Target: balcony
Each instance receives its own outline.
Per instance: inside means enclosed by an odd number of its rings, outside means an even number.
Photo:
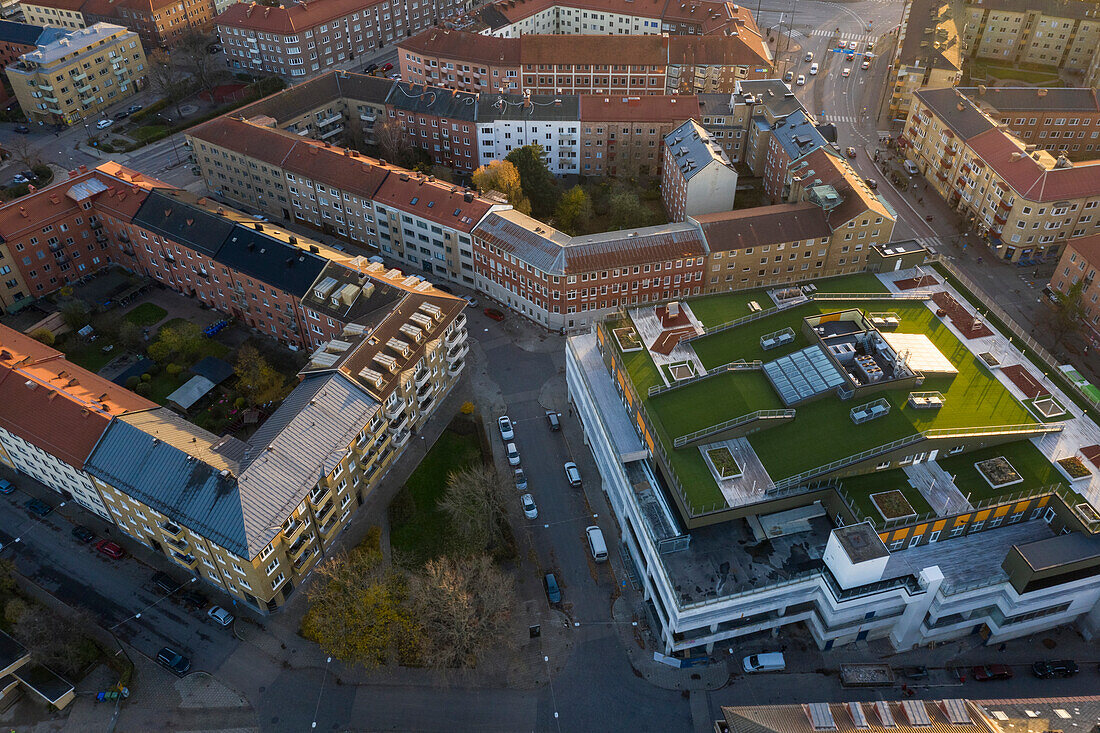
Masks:
[[[310,494],[309,499],[310,503],[315,507],[318,507],[326,501],[331,495],[330,489],[326,487],[315,488]]]
[[[189,549],[189,546],[186,540],[182,537],[176,538],[168,535],[164,535],[163,538],[166,544],[175,549],[186,553]]]
[[[430,400],[434,393],[434,385],[428,383],[425,387],[417,392],[417,397],[418,407]]]
[[[289,543],[293,543],[297,540],[306,524],[305,522],[297,520],[293,520],[289,526],[284,524],[282,531],[285,541]]]
[[[318,120],[316,123],[319,128],[338,122],[342,120],[342,115],[333,115],[322,120]]]
[[[288,550],[288,556],[293,560],[298,558],[301,554],[302,550],[310,546],[312,538],[310,534],[302,534],[297,541],[292,544]]]
[[[88,78],[87,73],[79,72],[71,75],[71,79],[75,82],[79,82],[83,80]]]
[[[310,552],[292,561],[292,567],[294,571],[300,575],[305,567],[308,566],[316,555],[316,552]]]
[[[466,332],[460,328],[456,328],[445,335],[444,342],[445,346],[449,349],[455,346],[464,340],[466,335]]]
[[[335,528],[339,526],[339,521],[334,517],[327,525],[323,525],[318,529],[323,539],[329,540]]]
[[[408,431],[402,431],[394,436],[392,444],[394,448],[399,448],[405,445],[408,441],[410,434]]]
[[[414,374],[414,382],[417,389],[421,388],[426,383],[430,380],[432,371],[422,368]]]
[[[456,346],[447,351],[447,359],[449,365],[461,359],[467,354],[469,349],[467,341],[463,341]]]
[[[53,86],[49,84],[36,83],[38,89],[45,91],[53,91]]]
[[[407,429],[409,423],[409,419],[407,415],[403,415],[400,420],[396,421],[389,426],[388,429],[390,436],[395,438],[401,432]]]
[[[185,554],[174,551],[170,553],[170,557],[178,563],[190,569],[195,569],[197,565],[197,559],[194,555],[189,553]]]
[[[383,413],[387,419],[391,421],[397,418],[401,415],[405,408],[405,403],[402,401],[398,401],[394,405],[385,407]]]
[[[365,112],[362,112],[359,116],[362,121],[372,123],[376,121],[376,116]]]
[[[91,91],[91,86],[88,84],[84,84],[76,87],[76,91],[81,94],[85,94]]]
[[[318,524],[323,525],[324,521],[332,514],[334,507],[334,502],[329,501],[315,513]]]
[[[53,104],[57,104],[58,98],[53,96],[45,95],[44,94],[43,99],[47,102]]]
[[[344,128],[342,125],[337,127],[332,128],[324,132],[319,136],[322,140],[326,139],[343,132]]]
[[[168,536],[179,539],[182,539],[183,528],[167,520],[159,525],[163,532]]]

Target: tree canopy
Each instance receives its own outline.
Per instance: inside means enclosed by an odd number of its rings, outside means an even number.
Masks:
[[[480,192],[497,191],[504,195],[512,206],[522,213],[531,214],[531,204],[523,190],[518,170],[512,162],[495,160],[480,167],[472,174],[472,182]]]
[[[477,552],[484,551],[500,542],[507,520],[506,503],[512,491],[503,477],[493,465],[475,464],[449,474],[443,496],[439,502],[439,507],[448,515],[451,525],[461,542],[461,546]]]
[[[272,366],[259,352],[255,347],[245,343],[239,350],[235,371],[238,381],[238,388],[251,405],[259,405],[281,400],[287,390],[286,377]]]
[[[157,339],[149,347],[148,352],[150,357],[155,361],[161,363],[174,359],[186,361],[191,359],[198,355],[202,349],[204,336],[201,329],[197,324],[190,322],[181,322],[162,327],[158,333]]]
[[[558,194],[556,182],[548,167],[544,148],[536,143],[513,149],[504,160],[513,164],[518,171],[523,192],[531,204],[531,209],[535,216],[548,217],[553,211]]]
[[[557,227],[568,234],[575,235],[583,233],[586,229],[593,215],[593,207],[591,199],[580,185],[576,185],[564,193],[558,203],[555,213],[554,220]]]

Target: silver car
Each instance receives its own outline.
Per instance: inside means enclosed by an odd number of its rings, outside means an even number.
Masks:
[[[516,468],[514,472],[514,480],[517,490],[521,491],[525,491],[528,485],[524,470],[521,468]]]

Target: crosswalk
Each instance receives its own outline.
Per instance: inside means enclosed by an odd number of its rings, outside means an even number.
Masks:
[[[856,124],[860,120],[853,116],[844,115],[840,116],[836,116],[825,113],[825,122],[839,123]]]
[[[876,41],[879,36],[872,34],[841,33],[838,40],[848,42],[855,41],[860,43],[864,43],[870,41]],[[810,37],[825,37],[832,38],[838,35],[835,32],[824,29],[817,29],[810,32]]]
[[[927,250],[933,253],[939,253],[939,248],[941,243],[939,237],[931,237],[917,238],[916,241]]]

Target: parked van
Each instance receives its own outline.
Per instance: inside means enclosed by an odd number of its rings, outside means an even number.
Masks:
[[[918,167],[913,161],[909,160],[904,160],[904,166],[905,170],[912,176],[916,175],[920,172]]]
[[[746,673],[763,672],[772,672],[785,670],[785,662],[784,655],[779,652],[774,652],[770,653],[762,653],[746,656],[743,660],[743,668]]]
[[[597,562],[605,562],[608,557],[607,549],[601,529],[596,525],[586,527],[586,533],[588,542],[593,559]]]

